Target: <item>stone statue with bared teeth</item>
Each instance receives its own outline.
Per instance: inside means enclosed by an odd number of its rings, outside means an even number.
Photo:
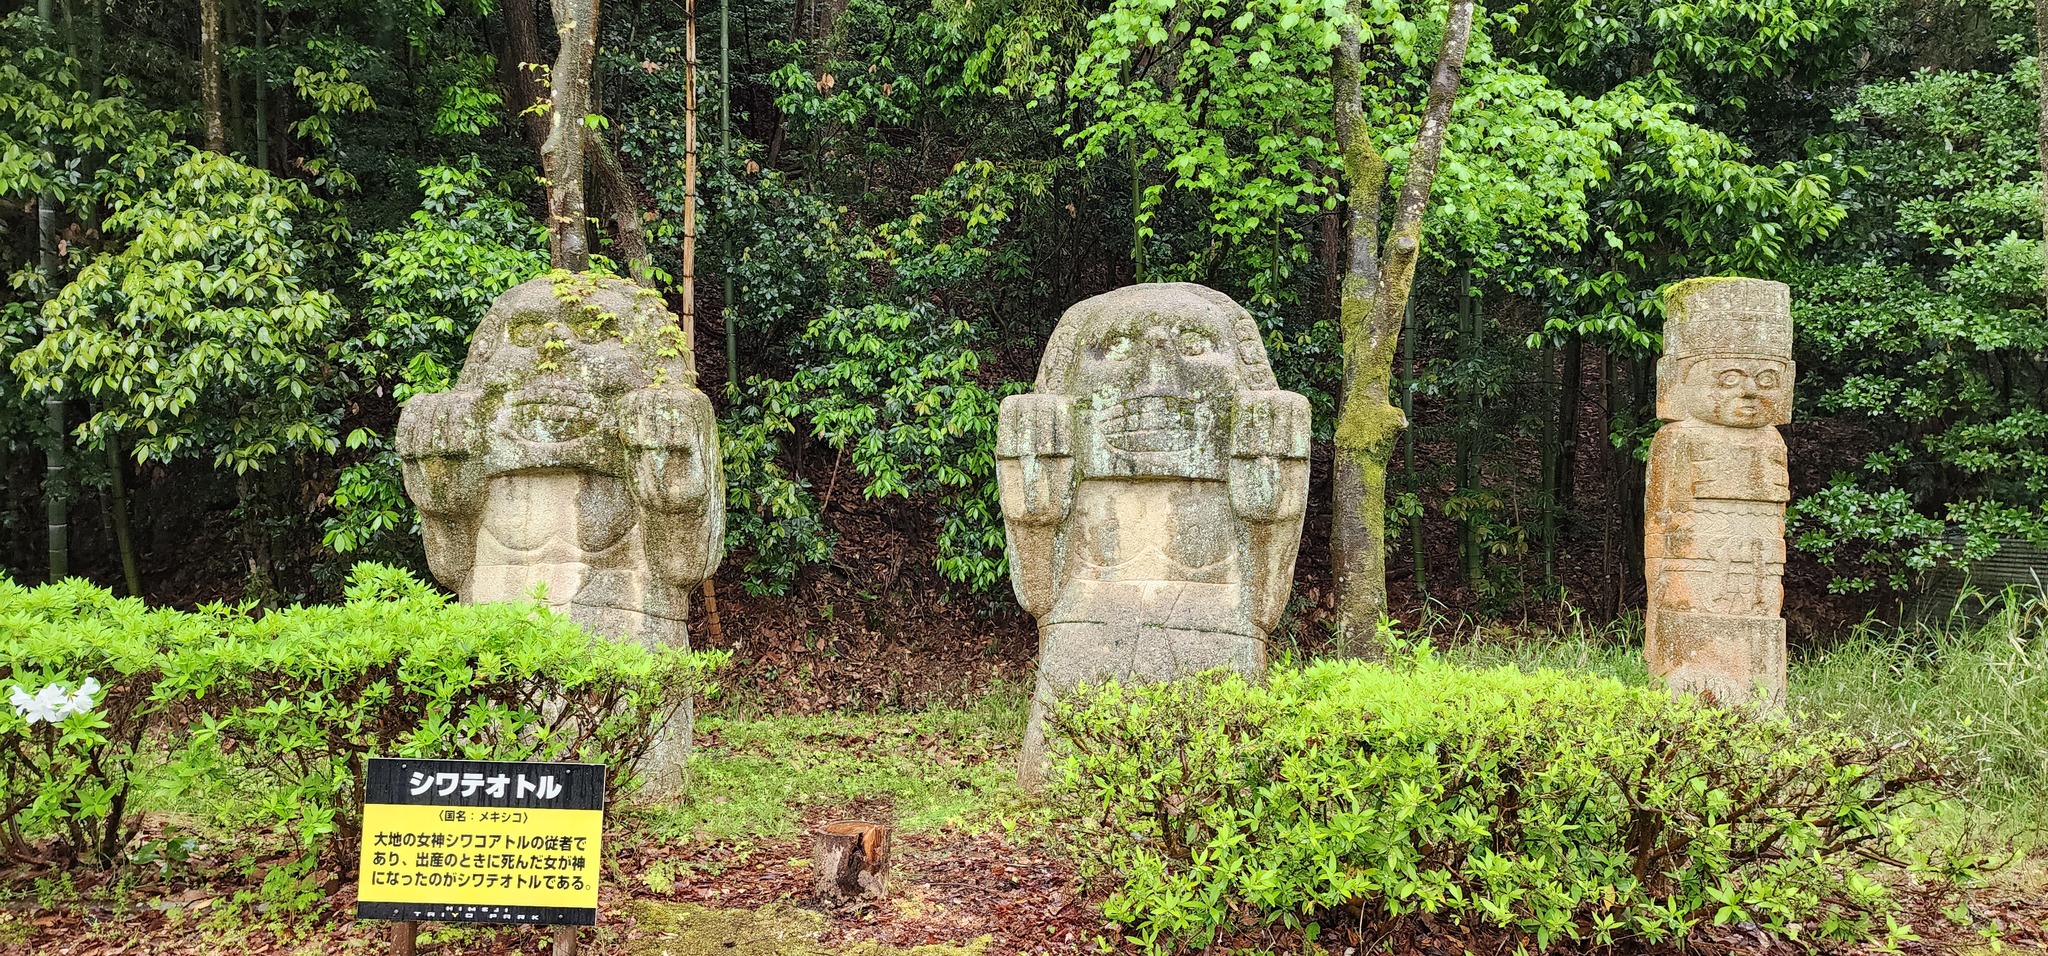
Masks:
[[[497,298],[477,329],[453,390],[413,397],[402,412],[396,434],[407,492],[421,512],[429,565],[437,578],[467,602],[520,601],[544,585],[546,602],[598,634],[686,648],[689,592],[717,569],[722,552],[724,485],[712,407],[695,383],[694,362],[677,320],[654,291],[617,278],[559,274],[524,283]],[[690,722],[686,711],[656,744],[644,771],[656,792],[677,785]]]
[[[998,477],[1013,586],[1021,604],[1038,619],[1041,652],[1019,778],[1034,787],[1044,773],[1044,712],[1053,699],[1082,683],[1106,680],[1165,680],[1217,667],[1258,675],[1266,665],[1265,641],[1289,594],[1307,491],[1310,412],[1304,396],[1278,389],[1255,321],[1229,297],[1197,284],[1139,284],[1085,300],[1065,312],[1051,336],[1032,392],[1006,398],[1000,409],[997,442]]]

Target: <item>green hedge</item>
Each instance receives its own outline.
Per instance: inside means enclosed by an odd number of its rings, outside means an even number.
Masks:
[[[1704,923],[1749,923],[1792,937],[1855,938],[1885,927],[1894,902],[1872,867],[1908,864],[1906,838],[1942,779],[1933,748],[1921,741],[1877,742],[1833,730],[1753,717],[1582,674],[1465,669],[1436,659],[1425,648],[1388,666],[1341,661],[1274,671],[1265,686],[1218,674],[1139,688],[1105,685],[1054,711],[1053,726],[1064,741],[1054,776],[1055,797],[1093,821],[1078,833],[1096,872],[1115,875],[1105,912],[1152,954],[1205,947],[1230,930],[1278,924],[1316,934],[1326,922],[1382,928],[1419,912],[1508,933],[1523,947],[1673,941]]]
[[[523,760],[589,760],[611,765],[615,794],[635,785],[625,768],[648,748],[653,731],[700,692],[726,656],[595,639],[560,615],[526,604],[461,605],[401,570],[358,564],[341,605],[290,608],[253,617],[242,608],[214,605],[190,613],[150,607],[76,580],[28,589],[0,579],[0,690],[14,706],[0,706],[0,841],[19,851],[34,841],[62,857],[118,862],[132,836],[130,798],[138,762],[176,787],[226,775],[257,788],[263,812],[281,829],[345,867],[358,822],[362,761],[371,755]],[[91,689],[89,710],[52,716],[32,702]]]

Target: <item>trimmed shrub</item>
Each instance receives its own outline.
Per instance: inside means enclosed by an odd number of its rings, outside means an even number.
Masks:
[[[0,577],[0,693],[9,699],[0,708],[0,851],[16,856],[26,853],[33,836],[55,836],[48,849],[61,861],[89,858],[101,863],[115,862],[131,833],[123,829],[136,755],[152,729],[190,713],[188,703],[155,694],[165,660],[183,646],[208,639],[213,630],[197,617],[148,608],[141,600],[120,599],[80,578],[28,589]],[[61,699],[55,713],[35,703]]]
[[[1508,932],[1535,951],[1563,944],[1654,943],[1682,938],[1701,924],[1751,924],[1794,938],[1856,938],[1882,926],[1895,904],[1872,867],[1907,864],[1905,840],[1922,805],[1941,799],[1934,749],[1923,741],[1879,742],[1820,727],[1746,715],[1583,674],[1466,669],[1433,658],[1426,647],[1390,665],[1335,661],[1272,672],[1265,686],[1214,673],[1160,686],[1094,688],[1054,710],[1053,727],[1064,740],[1053,781],[1056,795],[1091,818],[1080,839],[1094,865],[1121,881],[1104,908],[1150,954],[1207,946],[1227,931],[1277,923],[1316,935],[1324,921],[1384,928],[1415,913]]]
[[[56,852],[114,863],[127,839],[121,829],[137,751],[153,752],[169,780],[230,774],[255,788],[265,817],[345,870],[358,829],[363,763],[370,755],[513,760],[583,760],[608,764],[613,796],[636,785],[629,766],[647,750],[657,729],[708,686],[708,677],[729,656],[594,638],[560,615],[531,604],[460,605],[402,570],[361,563],[352,573],[343,605],[294,607],[251,618],[240,608],[214,605],[189,613],[154,609],[75,581],[28,590],[0,581],[0,693],[16,684],[27,694],[55,683],[68,692],[90,680],[107,685],[88,711],[32,723],[19,704],[0,711],[0,830],[21,847],[31,836],[57,834]]]

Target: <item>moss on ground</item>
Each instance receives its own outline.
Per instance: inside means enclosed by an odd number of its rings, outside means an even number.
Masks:
[[[696,904],[638,901],[632,907],[636,929],[626,948],[629,956],[985,956],[988,947],[985,938],[967,945],[937,944],[904,949],[867,942],[827,950],[817,941],[827,926],[825,918],[816,912],[776,902],[756,910],[711,908]]]

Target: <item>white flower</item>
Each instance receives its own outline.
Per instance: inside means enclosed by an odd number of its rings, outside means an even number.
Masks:
[[[101,687],[95,678],[87,677],[76,693],[70,696],[66,704],[70,714],[88,713],[94,706],[93,695],[99,692]]]
[[[96,679],[87,678],[74,693],[68,692],[62,684],[54,682],[42,688],[31,697],[19,684],[13,686],[8,701],[30,726],[39,721],[58,723],[75,714],[89,712],[94,705],[93,695],[102,689]]]

